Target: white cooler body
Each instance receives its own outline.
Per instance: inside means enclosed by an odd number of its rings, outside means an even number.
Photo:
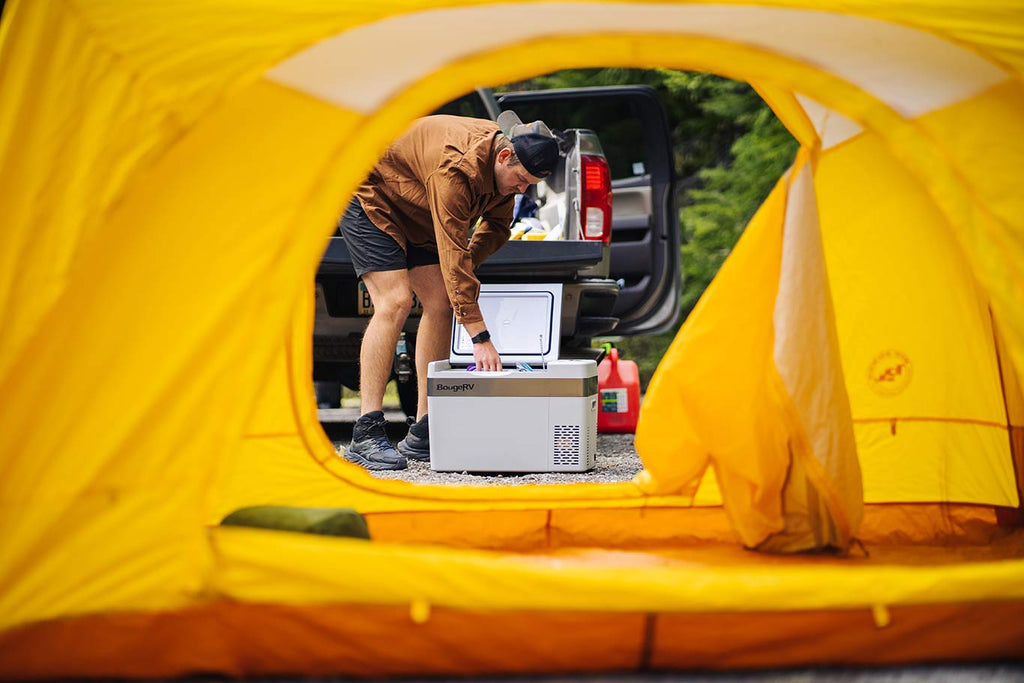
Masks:
[[[439,471],[495,472],[579,472],[593,469],[596,460],[598,393],[596,363],[591,360],[557,360],[533,371],[505,370],[498,372],[478,372],[452,366],[448,361],[431,362],[428,368],[428,410],[430,418],[431,469]]]

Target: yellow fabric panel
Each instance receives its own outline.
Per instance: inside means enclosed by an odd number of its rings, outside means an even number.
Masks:
[[[232,96],[259,79],[267,68],[313,43],[365,21],[412,8],[422,3],[398,0],[371,3],[322,0],[301,0],[297,2],[264,1],[255,5],[243,0],[185,0],[171,4],[143,3],[128,6],[120,0],[82,0],[55,4],[63,10],[62,14],[77,15],[98,43],[111,53],[120,56],[122,68],[134,74],[184,125],[195,122],[226,95]],[[69,4],[74,6],[74,12],[66,11]]]
[[[649,385],[637,428],[635,444],[646,469],[635,480],[648,494],[693,490],[713,458],[725,505],[744,542],[751,546],[782,527],[780,494],[789,457],[785,433],[772,398],[772,316],[778,283],[787,184],[783,179],[762,206],[667,351]]]
[[[993,308],[1004,334],[1015,340],[1007,359],[1015,366],[1019,378],[1024,370],[1024,350],[1020,343],[1024,338],[1024,238],[1024,194],[1020,190],[1021,169],[1024,165],[1024,84],[1018,81],[997,86],[977,97],[929,114],[918,120],[919,125],[942,149],[950,167],[956,169],[957,179],[963,183],[973,205],[957,216],[958,234],[979,280],[986,285],[991,295]]]
[[[948,163],[959,171],[971,194],[992,218],[1008,228],[1020,229],[1024,210],[1024,193],[1020,192],[1020,171],[1024,158],[1024,82],[1014,81],[1000,84],[972,99],[952,105],[920,117],[917,122],[943,149],[948,156]],[[1015,239],[1001,242],[999,247],[1014,250],[1007,255],[1009,263],[1017,265],[1016,273],[1022,277],[1017,284],[1024,280],[1021,270],[1024,259],[1024,235],[1017,231]],[[1024,289],[1020,289],[1020,298],[1024,300]]]
[[[701,480],[693,499],[694,506],[706,506],[721,505],[722,501],[720,488],[713,467],[709,467],[705,472]]]
[[[816,179],[824,237],[848,391],[855,421],[887,420],[881,428],[858,424],[858,444],[867,501],[971,501],[1014,506],[1017,498],[1007,489],[1008,445],[1003,397],[990,315],[985,301],[948,224],[918,182],[888,152],[876,135],[867,132],[821,154]],[[973,477],[949,476],[971,470],[992,475],[988,487],[979,487]],[[929,420],[899,424],[899,440],[883,438],[891,420]],[[955,421],[972,421],[970,428]]]
[[[356,122],[338,110],[264,83],[238,95],[181,140],[149,173],[136,176],[131,190],[82,254],[70,282],[11,371],[1,381],[4,406],[0,413],[0,452],[6,454],[0,488],[0,537],[5,538],[0,571],[0,618],[3,624],[129,605],[150,609],[192,601],[200,588],[210,555],[203,528],[215,499],[218,476],[230,464],[256,393],[272,365],[274,349],[291,318],[291,305],[311,275],[324,237],[341,203],[340,192],[321,216],[303,206],[334,145],[330,142]],[[147,567],[108,590],[112,568]],[[280,225],[289,226],[292,236],[282,244]]]
[[[0,204],[3,214],[3,228],[0,232],[0,372],[0,378],[13,364],[50,309],[60,298],[87,250],[103,231],[105,212],[114,204],[133,173],[152,156],[153,150],[181,131],[176,122],[163,111],[158,98],[121,67],[118,55],[110,53],[62,2],[9,2],[3,11],[3,41],[0,45]]]
[[[1014,507],[1019,505],[1013,461],[1009,453],[1009,437],[1005,427],[964,422],[898,421],[895,425],[888,421],[876,422],[857,422],[855,426],[863,474],[865,502],[925,502],[942,501],[982,503]]]
[[[290,335],[278,333],[276,340],[279,344],[274,347],[275,356],[262,383],[256,389],[256,396],[246,398],[257,398],[244,430],[245,439],[260,439],[271,437],[298,435],[297,416],[292,395],[293,387],[291,381],[292,375],[290,345]],[[312,337],[311,325],[305,322],[312,314],[307,312],[308,304],[296,306],[292,315],[293,323],[291,328],[309,333],[304,340],[308,346]],[[302,387],[312,393],[312,383]],[[308,408],[311,399],[301,404]],[[296,287],[304,293],[308,290],[303,287]],[[317,231],[311,225],[311,232]]]
[[[715,4],[732,4],[776,7],[840,13],[882,20],[925,30],[966,46],[973,51],[1004,66],[1018,76],[1024,74],[1024,8],[1018,0],[983,0],[966,7],[961,0],[928,0],[916,3],[895,3],[888,0],[760,0],[753,2],[746,0],[716,0]]]
[[[518,555],[380,543],[223,526],[211,532],[219,560],[212,585],[217,595],[243,601],[304,604],[336,602],[451,607],[484,610],[587,610],[670,612],[789,610],[1021,599],[1024,595],[1024,560],[959,562],[935,561],[944,549],[922,552],[923,566],[888,564],[859,567],[842,558],[755,558],[735,546],[708,549],[709,557],[720,551],[733,561],[698,562],[686,553],[638,553],[583,551],[538,555]],[[752,563],[757,561],[757,581],[750,580]]]
[[[934,126],[929,129],[919,120],[906,121],[883,107],[869,106],[861,111],[858,122],[877,133],[896,163],[904,167],[926,190],[929,201],[920,205],[924,211],[931,203],[952,227],[956,242],[965,256],[974,277],[988,297],[996,321],[1006,335],[1009,353],[1016,368],[1024,365],[1024,321],[1019,304],[1024,277],[1019,260],[1019,243],[1024,233],[1024,217],[1005,216],[1001,221],[987,204],[994,201],[988,192],[976,192],[975,188],[986,184],[989,166],[977,163],[961,166],[952,163],[948,145],[964,132],[952,128],[939,132]],[[1021,157],[1020,140],[1008,140],[998,146],[976,152],[1001,157],[992,167],[1000,167]],[[999,119],[980,115],[970,127],[998,126]],[[899,172],[893,165],[876,164],[880,172]],[[1016,106],[1024,116],[1024,99],[1018,99]],[[981,95],[983,99],[1000,89]]]
[[[886,0],[856,0],[852,2],[817,4],[818,8],[847,12],[922,28],[968,46],[973,50],[1004,65],[1018,74],[1024,74],[1024,8],[1018,0],[985,0],[971,5],[968,10],[960,0],[928,0],[924,3],[893,3]],[[796,0],[795,4],[814,6],[813,0]],[[780,4],[791,4],[786,0],[780,0]]]

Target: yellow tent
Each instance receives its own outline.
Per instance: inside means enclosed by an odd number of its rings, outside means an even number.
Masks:
[[[745,2],[564,2],[225,0],[137,3],[120,0],[16,0],[6,4],[0,28],[0,668],[2,677],[162,676],[209,670],[232,674],[461,674],[913,662],[1024,654],[1024,543],[1010,523],[1019,520],[1024,462],[1024,192],[1024,11],[1019,1],[749,0]],[[706,70],[753,83],[803,146],[797,162],[770,197],[669,352],[650,389],[637,439],[646,469],[634,483],[493,489],[425,487],[377,480],[339,458],[319,427],[311,387],[312,274],[343,202],[386,144],[415,117],[476,85],[509,82],[560,68],[610,65]],[[227,512],[253,504],[352,507],[366,515],[374,541],[216,525]],[[860,538],[847,557],[762,555],[742,550],[846,546]]]

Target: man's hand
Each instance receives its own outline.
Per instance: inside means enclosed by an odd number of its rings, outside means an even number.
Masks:
[[[502,365],[499,354],[491,341],[479,343],[473,345],[473,351],[475,364],[478,371],[498,371],[502,370]]]

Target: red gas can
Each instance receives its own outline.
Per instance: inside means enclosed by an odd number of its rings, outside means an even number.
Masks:
[[[635,433],[640,405],[640,384],[637,364],[633,361],[619,359],[618,348],[609,348],[606,356],[598,366],[598,378],[600,401],[598,416],[598,432],[607,433]]]

